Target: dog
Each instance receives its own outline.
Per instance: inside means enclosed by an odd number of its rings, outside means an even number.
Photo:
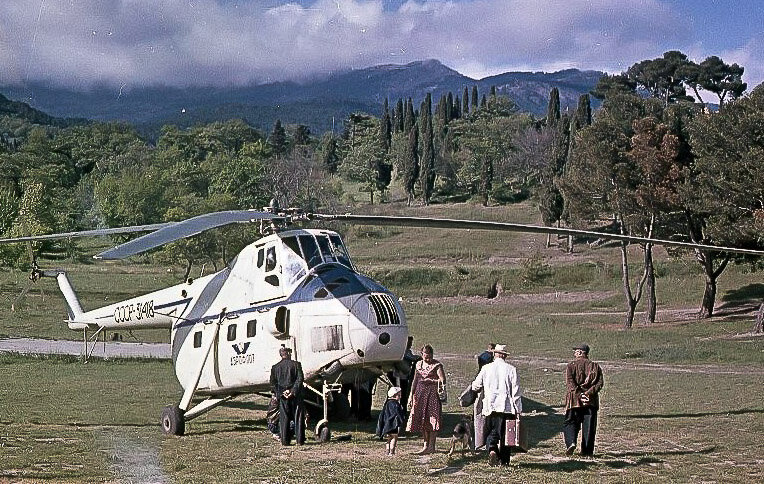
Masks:
[[[451,456],[455,450],[458,443],[462,444],[462,456],[463,458],[468,447],[474,456],[475,451],[475,446],[473,424],[472,420],[464,416],[460,422],[456,424],[453,430],[451,446],[447,456]]]

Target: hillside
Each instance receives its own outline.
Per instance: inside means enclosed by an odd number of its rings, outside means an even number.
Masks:
[[[443,94],[450,92],[460,97],[465,87],[477,86],[481,96],[495,85],[499,93],[510,95],[522,110],[544,116],[551,87],[559,87],[563,109],[574,108],[580,95],[593,89],[602,73],[591,71],[568,70],[552,73],[509,72],[479,80],[471,79],[433,59],[404,65],[383,65],[333,74],[301,84],[286,82],[230,88],[212,87],[179,88],[156,86],[125,88],[102,86],[86,91],[74,91],[37,84],[0,87],[0,91],[12,99],[28,102],[33,108],[57,117],[70,118],[77,117],[98,120],[119,120],[133,123],[143,131],[155,132],[163,124],[171,123],[183,126],[238,117],[263,130],[269,130],[277,118],[288,124],[306,124],[316,134],[336,127],[350,112],[361,111],[378,114],[385,97],[393,103],[399,98],[412,97],[417,105],[429,91],[436,100]]]

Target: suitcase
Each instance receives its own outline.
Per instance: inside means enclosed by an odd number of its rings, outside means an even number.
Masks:
[[[521,422],[522,420],[519,415],[507,419],[505,423],[504,445],[511,448],[513,452],[528,452],[528,443],[527,426]]]

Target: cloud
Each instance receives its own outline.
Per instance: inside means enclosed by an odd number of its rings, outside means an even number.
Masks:
[[[237,85],[288,80],[302,80],[340,70],[434,58],[467,75],[478,78],[508,70],[548,70],[571,67],[619,72],[642,59],[660,56],[664,51],[689,46],[692,32],[666,0],[470,0],[462,1],[428,0],[388,3],[378,0],[259,1],[171,0],[2,0],[0,10],[0,84],[40,81],[82,89],[95,85]],[[737,56],[744,57],[743,46]]]

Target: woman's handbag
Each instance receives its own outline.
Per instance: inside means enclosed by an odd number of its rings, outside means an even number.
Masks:
[[[439,380],[438,383],[438,396],[441,403],[447,403],[447,398],[448,400],[446,387],[444,383],[445,382],[443,382]]]

